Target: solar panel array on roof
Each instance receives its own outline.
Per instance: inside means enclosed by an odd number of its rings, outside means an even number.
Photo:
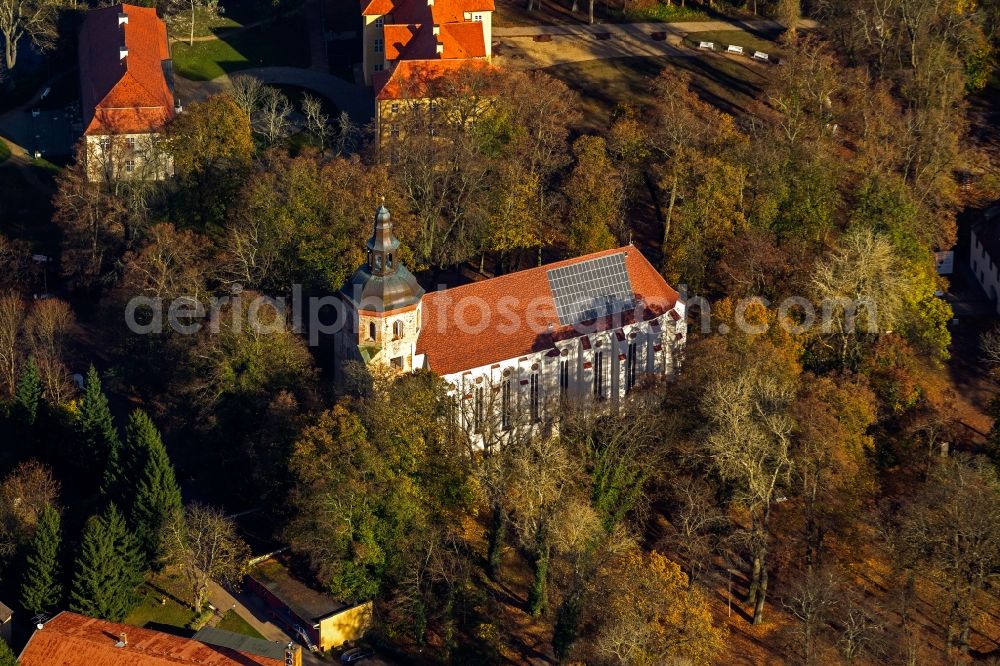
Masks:
[[[561,325],[570,325],[608,315],[616,314],[633,306],[635,301],[634,294],[626,267],[624,253],[616,253],[549,270],[547,276]]]

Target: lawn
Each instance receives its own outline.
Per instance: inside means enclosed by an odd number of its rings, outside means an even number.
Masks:
[[[586,61],[545,68],[545,72],[562,80],[581,95],[584,120],[580,129],[588,131],[600,130],[607,127],[614,112],[619,105],[626,104],[642,109],[652,101],[651,80],[666,67],[677,67],[692,72],[694,88],[704,100],[729,113],[742,114],[759,94],[765,78],[759,73],[761,66],[720,56],[697,58],[664,56],[660,57],[636,57]]]
[[[676,4],[668,4],[663,0],[595,0],[595,19],[597,23],[614,23],[647,21],[658,22],[680,22],[703,21],[719,18],[744,16],[745,12],[734,3],[716,2],[715,9],[708,9],[703,2],[696,7],[681,7]],[[584,23],[588,22],[588,0],[579,0],[577,13],[571,11],[573,0],[539,0],[539,9],[528,12],[526,0],[496,0],[496,9],[493,20],[496,27]]]
[[[685,43],[692,47],[697,47],[699,41],[714,42],[717,50],[724,51],[728,45],[742,46],[747,52],[762,51],[771,55],[778,54],[779,47],[773,40],[778,34],[753,33],[739,30],[732,31],[710,31],[689,33],[685,38]]]
[[[10,157],[11,153],[10,148],[4,140],[0,139],[0,163],[2,163]]]
[[[220,14],[203,7],[195,9],[194,16],[195,26],[194,37],[202,37],[216,34],[223,30],[241,28],[242,24],[226,14]],[[189,38],[191,33],[191,11],[181,11],[175,15],[168,22],[168,32],[171,37],[180,40]]]
[[[172,45],[173,65],[175,73],[188,79],[198,81],[211,80],[242,69],[265,66],[281,66],[308,67],[310,63],[309,44],[305,36],[307,29],[304,18],[296,12],[275,22],[262,25],[227,37],[223,35],[220,39],[198,42],[192,46],[182,42],[176,42]]]
[[[228,610],[219,623],[216,628],[255,638],[263,639],[264,637],[255,629],[233,610]]]
[[[140,588],[141,603],[126,617],[125,623],[133,626],[154,628],[158,630],[166,630],[170,633],[181,633],[189,635],[190,631],[187,627],[196,615],[190,607],[183,603],[178,595],[181,591],[179,581],[166,575],[159,575],[154,577]]]

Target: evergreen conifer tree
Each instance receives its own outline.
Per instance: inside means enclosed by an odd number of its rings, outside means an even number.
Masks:
[[[112,503],[101,517],[95,516],[90,518],[84,532],[70,594],[70,609],[80,613],[117,622],[122,621],[136,603],[136,589],[143,579],[141,556],[120,512]]]
[[[136,485],[135,498],[132,510],[132,521],[148,562],[156,563],[161,555],[159,537],[162,526],[177,512],[182,510],[180,490],[176,480],[175,473],[159,433],[147,415],[139,410],[135,410],[130,421],[128,451],[135,461],[142,460],[141,471],[135,476],[130,477]]]
[[[100,377],[92,364],[87,374],[76,425],[78,436],[78,445],[77,454],[80,458],[81,466],[87,469],[105,471],[112,456],[117,454],[117,450],[120,446],[119,438],[113,422],[107,399],[102,390]]]
[[[61,567],[59,561],[61,542],[60,514],[50,505],[46,505],[42,511],[37,528],[26,559],[26,569],[21,588],[21,606],[31,614],[50,613],[58,607],[62,599]]]
[[[19,377],[14,397],[15,408],[19,418],[25,424],[30,426],[34,424],[37,417],[42,395],[42,390],[40,374],[33,358],[29,357],[22,370]]]
[[[0,666],[18,666],[17,659],[9,645],[4,640],[0,639]]]

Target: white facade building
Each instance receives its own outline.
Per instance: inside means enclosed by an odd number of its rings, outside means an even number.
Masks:
[[[1000,300],[998,296],[1000,292],[1000,267],[997,262],[1000,262],[1000,203],[986,210],[982,218],[971,228],[970,251],[970,267],[977,280],[991,300],[1000,315]]]
[[[465,425],[470,432],[482,432],[490,421],[504,431],[525,423],[546,423],[564,404],[615,404],[648,378],[673,375],[680,363],[686,338],[685,304],[636,247],[629,245],[449,289],[425,293],[411,274],[393,258],[400,244],[393,236],[389,212],[383,207],[378,210],[374,233],[368,244],[369,259],[341,289],[349,321],[338,337],[337,358],[389,365],[400,370],[428,369],[448,381]]]

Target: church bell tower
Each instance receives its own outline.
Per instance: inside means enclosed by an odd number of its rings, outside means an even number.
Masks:
[[[346,303],[347,325],[342,333],[342,339],[338,345],[338,357],[343,358],[352,357],[367,364],[380,363],[401,371],[414,370],[414,359],[421,323],[420,302],[424,292],[412,274],[399,262],[398,251],[400,244],[394,235],[390,212],[383,204],[376,212],[373,232],[367,243],[367,262],[356,270],[340,291]]]

